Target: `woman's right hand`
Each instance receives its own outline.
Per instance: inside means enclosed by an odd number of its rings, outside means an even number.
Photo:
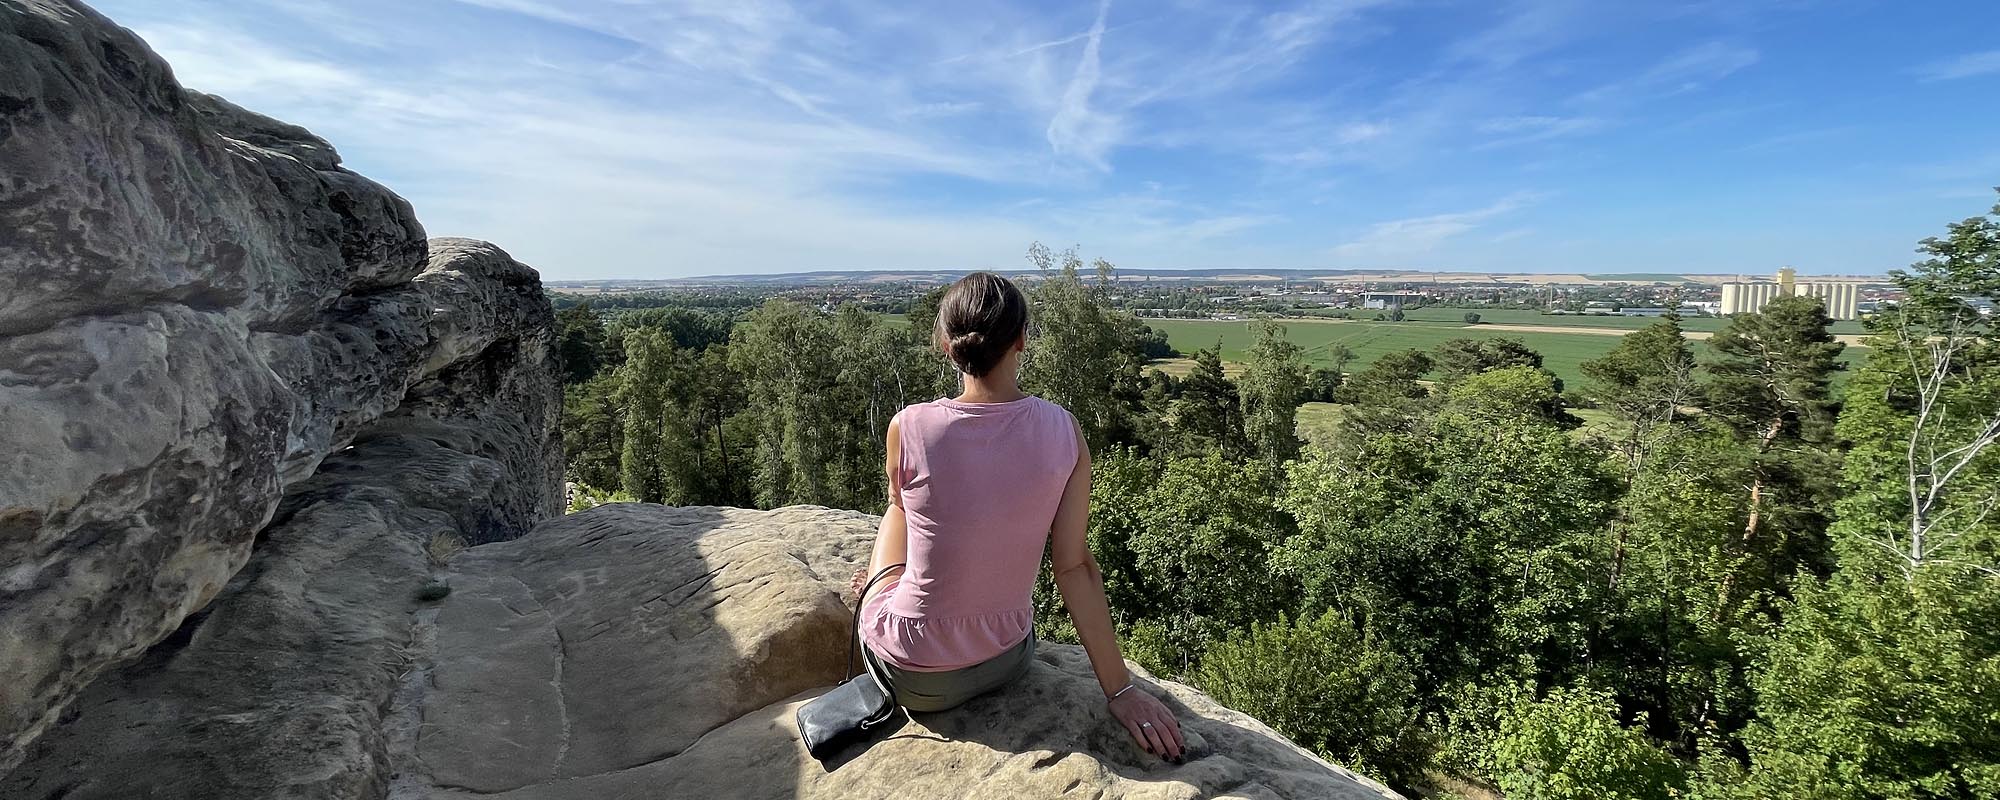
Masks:
[[[1107,702],[1111,712],[1124,726],[1130,735],[1148,751],[1178,763],[1184,754],[1185,743],[1178,725],[1172,713],[1163,702],[1140,687],[1135,686]]]

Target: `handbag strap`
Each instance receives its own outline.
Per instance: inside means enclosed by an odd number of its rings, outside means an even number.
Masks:
[[[884,567],[874,574],[864,586],[858,598],[849,632],[849,649],[842,679],[844,681],[858,674],[854,670],[857,654],[857,649],[860,645],[860,626],[861,617],[869,592],[873,586],[893,570],[906,567],[906,563],[896,563]],[[876,678],[884,683],[886,690],[887,678],[877,674]]]
[[[888,720],[899,706],[895,701],[895,693],[885,669],[878,669],[873,662],[864,660],[863,665],[871,679],[875,681],[888,699],[886,705],[877,716],[861,721],[860,726],[864,731]],[[869,590],[892,570],[905,567],[904,562],[883,567],[865,585],[857,602],[853,623],[850,627],[850,645],[847,668],[851,669],[856,656],[857,649],[861,646],[859,625]],[[854,676],[850,671],[842,681]]]

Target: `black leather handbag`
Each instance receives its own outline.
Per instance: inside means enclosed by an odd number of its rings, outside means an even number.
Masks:
[[[858,599],[853,622],[850,628],[850,644],[844,677],[852,676],[837,687],[801,706],[795,714],[800,734],[809,754],[824,762],[890,720],[898,709],[889,678],[868,659],[861,659],[864,674],[855,675],[854,667],[859,640],[859,625],[863,601]],[[905,565],[896,563],[879,570],[862,589],[861,598],[867,598],[869,590],[891,571]]]

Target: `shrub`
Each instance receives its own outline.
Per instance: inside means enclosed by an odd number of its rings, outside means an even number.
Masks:
[[[569,497],[565,513],[575,513],[606,504],[628,502],[637,502],[636,498],[620,490],[604,490],[580,483],[571,483],[568,487]]]
[[[1343,381],[1342,373],[1334,369],[1322,367],[1313,369],[1308,377],[1307,388],[1302,402],[1333,402],[1336,392]]]
[[[1466,312],[1462,318],[1464,323],[1468,325],[1476,325],[1480,323],[1482,318],[1480,314],[1476,312]]]
[[[424,585],[416,594],[417,599],[422,602],[435,602],[443,600],[451,594],[451,586],[438,580]]]
[[[1256,717],[1298,743],[1331,759],[1402,784],[1417,776],[1428,761],[1428,745],[1420,731],[1413,677],[1401,656],[1385,648],[1344,614],[1330,610],[1315,618],[1256,624],[1210,647],[1193,675],[1194,682],[1220,702]]]
[[[1496,782],[1509,800],[1664,800],[1682,795],[1687,780],[1682,766],[1673,756],[1653,744],[1642,732],[1646,719],[1641,713],[1630,728],[1620,724],[1612,693],[1584,686],[1551,690],[1542,700],[1520,702],[1500,716],[1498,733],[1493,742],[1492,765]]]

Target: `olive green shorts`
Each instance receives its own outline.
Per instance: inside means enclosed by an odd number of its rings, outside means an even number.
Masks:
[[[919,712],[943,711],[957,706],[978,696],[1001,688],[1026,672],[1033,659],[1036,638],[1032,632],[1020,644],[984,662],[949,671],[910,671],[893,666],[882,660],[867,645],[861,648],[865,658],[889,677],[899,705],[910,711]]]

